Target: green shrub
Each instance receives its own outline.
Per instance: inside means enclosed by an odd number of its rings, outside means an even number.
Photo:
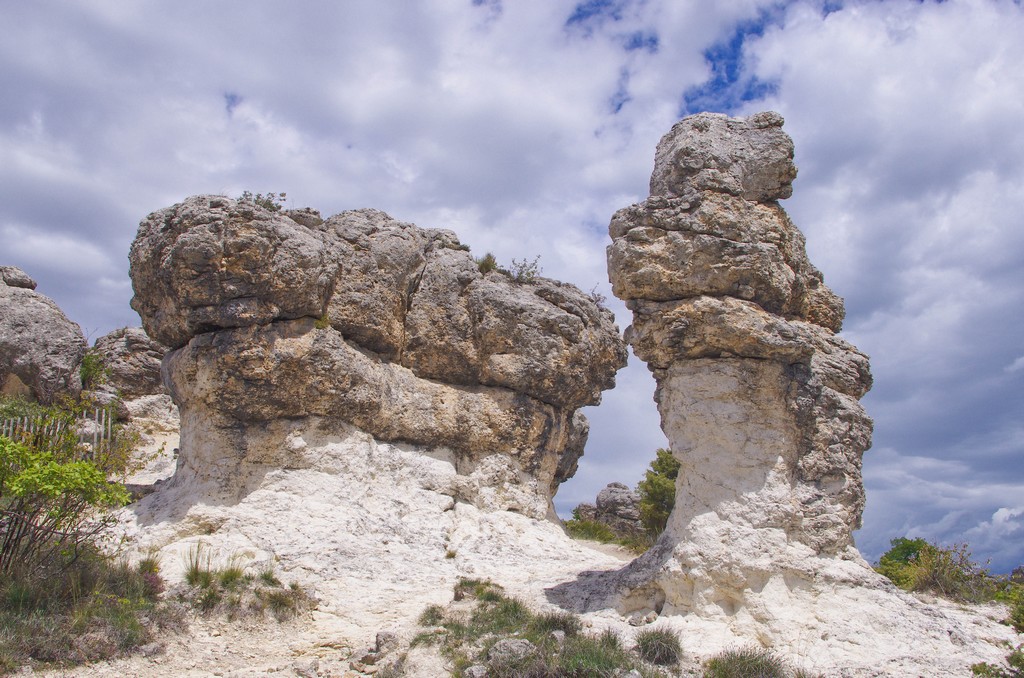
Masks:
[[[208,589],[214,585],[216,578],[212,563],[212,555],[208,552],[203,544],[197,542],[190,549],[186,557],[185,580],[188,585],[202,589]]]
[[[480,273],[485,275],[490,272],[497,270],[498,266],[496,258],[492,253],[488,252],[482,257],[475,259]]]
[[[94,349],[89,349],[84,355],[79,368],[80,376],[83,388],[87,390],[94,389],[106,382],[109,377],[109,371],[104,362],[102,355]]]
[[[578,512],[574,509],[572,519],[568,520],[563,523],[569,536],[575,539],[584,539],[622,546],[638,554],[645,552],[653,543],[653,539],[648,535],[620,535],[607,525],[596,521],[578,518]]]
[[[444,619],[444,609],[439,605],[434,604],[427,607],[420,615],[418,619],[418,625],[426,627],[439,626]]]
[[[739,648],[725,651],[705,662],[704,667],[703,678],[790,678],[791,671],[786,662],[768,650],[759,648]]]
[[[1021,597],[1023,598],[1012,604],[1009,616],[1008,615],[1007,623],[1018,633],[1024,633],[1024,596]]]
[[[516,678],[565,676],[569,677],[616,676],[635,668],[644,676],[663,675],[637,659],[623,644],[618,635],[609,630],[595,636],[582,633],[582,623],[576,615],[558,611],[535,614],[520,601],[505,595],[500,586],[486,580],[462,579],[456,585],[456,599],[473,598],[473,609],[467,612],[460,609],[450,611],[439,605],[428,606],[419,617],[419,624],[430,629],[416,635],[411,642],[411,646],[438,645],[441,656],[447,659],[455,675],[463,675],[462,671],[475,664],[486,664],[489,676],[507,676]],[[537,651],[523,658],[488,659],[488,651],[503,638],[521,638],[530,642]],[[564,633],[564,639],[556,641],[555,632]]]
[[[73,458],[64,449],[44,450],[0,436],[0,534],[5,535],[0,547],[0,572],[10,573],[16,568],[60,570],[78,557],[82,550],[90,545],[107,522],[101,518],[103,509],[127,503],[129,496],[122,485],[108,482],[106,473],[92,461]]]
[[[272,587],[277,587],[281,586],[281,582],[275,573],[272,566],[269,565],[260,572],[258,576],[261,583]]]
[[[898,537],[890,540],[891,549],[881,556],[875,570],[888,578],[901,588],[911,591],[913,584],[913,578],[910,565],[929,544],[923,539],[910,539],[903,537]]]
[[[1019,645],[1006,656],[1007,667],[990,664],[986,662],[975,664],[971,666],[972,673],[977,676],[982,676],[986,678],[1024,678],[1024,645]]]
[[[646,629],[639,632],[635,639],[638,653],[643,660],[658,665],[669,665],[678,663],[682,656],[682,650],[679,638],[677,634],[667,629]]]
[[[675,493],[675,484],[681,464],[673,457],[672,452],[664,448],[656,450],[656,456],[645,473],[645,478],[637,485],[637,492],[640,498],[639,506],[641,521],[651,536],[655,538],[663,532],[674,505]]]

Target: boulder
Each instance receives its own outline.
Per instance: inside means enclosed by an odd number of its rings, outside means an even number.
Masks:
[[[129,400],[151,395],[156,395],[169,393],[161,381],[160,372],[161,360],[167,351],[167,347],[151,339],[141,327],[127,327],[118,329],[96,340],[93,349],[102,360],[107,372],[107,386],[117,391],[123,399]]]
[[[607,526],[619,537],[639,537],[646,532],[641,520],[639,506],[640,499],[638,494],[623,483],[611,482],[598,493],[595,504],[579,504],[574,511],[580,519],[598,522]]]
[[[77,394],[81,389],[79,366],[85,353],[87,344],[81,328],[66,317],[57,304],[47,297],[35,291],[36,283],[22,269],[4,265],[0,270],[0,371],[0,393],[25,397],[45,403],[51,402],[62,393]]]
[[[130,256],[135,296],[132,303],[149,335],[173,348],[162,361],[163,378],[182,414],[182,439],[177,482],[209,483],[230,494],[246,491],[246,480],[274,467],[302,467],[304,454],[288,446],[286,438],[313,426],[323,437],[333,425],[339,432],[353,426],[379,440],[442,450],[471,482],[453,491],[479,504],[545,516],[557,484],[574,474],[589,428],[578,408],[598,403],[627,356],[612,315],[574,286],[543,278],[522,284],[499,272],[482,273],[466,248],[451,231],[422,229],[375,210],[348,211],[322,220],[313,210],[278,212],[220,197],[198,196],[150,215],[142,222]],[[495,493],[486,488],[489,482],[510,483],[525,490]]]

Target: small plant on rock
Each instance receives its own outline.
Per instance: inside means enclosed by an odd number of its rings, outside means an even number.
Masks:
[[[83,388],[87,390],[95,389],[105,383],[109,377],[109,370],[105,365],[102,355],[94,349],[89,349],[85,354],[79,367],[80,376]]]
[[[492,253],[488,252],[482,257],[475,259],[480,273],[485,275],[490,272],[498,270],[498,264],[496,258]]]
[[[531,261],[524,259],[520,261],[513,258],[509,273],[510,276],[516,283],[525,284],[533,283],[542,271],[539,265],[539,255]]]
[[[242,193],[237,200],[241,202],[248,202],[273,212],[279,211],[283,208],[283,204],[286,200],[286,193],[283,192],[279,193],[269,192],[265,194],[258,193],[254,194],[247,190]]]

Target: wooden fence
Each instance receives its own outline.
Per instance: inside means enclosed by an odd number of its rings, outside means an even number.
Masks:
[[[81,459],[94,459],[110,452],[114,436],[114,418],[109,410],[104,408],[94,408],[93,413],[86,413],[77,418],[52,420],[25,416],[0,420],[0,435],[11,439],[30,444],[40,450],[53,451],[62,448],[70,443],[77,443],[82,449]]]

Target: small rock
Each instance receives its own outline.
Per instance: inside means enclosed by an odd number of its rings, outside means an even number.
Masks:
[[[488,660],[497,663],[515,662],[523,659],[535,653],[537,648],[529,641],[524,639],[511,638],[498,641],[488,652]]]
[[[640,626],[652,623],[659,617],[655,611],[652,610],[645,613],[639,612],[634,612],[628,619],[628,623],[632,626]]]
[[[399,641],[397,634],[393,632],[382,631],[377,633],[375,640],[376,651],[379,653],[387,652],[397,646]]]
[[[300,676],[303,678],[318,678],[319,674],[319,661],[316,657],[312,659],[303,661],[304,660],[297,661],[292,664],[292,669],[296,675]]]
[[[488,670],[486,666],[480,665],[473,665],[464,671],[463,674],[466,678],[487,678],[488,674]]]
[[[551,633],[552,637],[559,646],[563,645],[565,641],[566,635],[564,631],[560,630],[556,630]]]
[[[164,643],[160,642],[152,642],[139,647],[138,650],[141,655],[147,657],[153,657],[164,653],[166,648]]]

